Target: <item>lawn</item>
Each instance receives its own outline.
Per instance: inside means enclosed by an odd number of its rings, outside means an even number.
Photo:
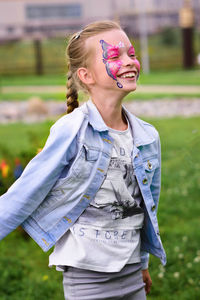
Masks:
[[[0,82],[0,101],[24,101],[34,96],[40,97],[43,100],[65,101],[66,93],[65,87],[66,83],[66,78],[65,74],[55,75],[31,76],[7,76],[1,77]],[[195,69],[187,71],[186,70],[166,71],[167,72],[159,71],[155,71],[148,74],[144,74],[142,73],[139,79],[138,84],[143,86],[148,85],[155,86],[159,85],[200,86],[199,77],[200,79],[200,69]],[[142,91],[138,91],[130,93],[126,98],[126,100],[131,100],[136,99],[146,101],[144,100],[158,99],[169,98],[167,99],[180,98],[196,98],[200,98],[200,92],[193,93],[187,92],[177,92],[172,89],[167,92],[165,91],[156,91],[156,87],[154,92],[144,93]],[[45,86],[53,87],[60,86],[59,91],[53,91],[49,92],[48,89],[45,89]],[[33,92],[35,86],[44,86],[43,91],[37,91]],[[10,85],[19,89],[17,92],[9,89]],[[81,101],[86,98],[81,91],[79,95]],[[28,89],[26,90],[20,90],[20,87],[24,87]],[[28,91],[29,86],[33,91]]]
[[[199,274],[200,262],[200,223],[199,219],[200,203],[199,199],[200,189],[199,173],[200,169],[199,155],[200,141],[200,117],[193,118],[145,119],[156,127],[160,133],[162,149],[162,189],[158,213],[161,235],[167,254],[168,262],[166,267],[162,267],[158,259],[151,256],[150,263],[150,272],[152,276],[153,284],[149,300],[196,300],[200,299],[200,278]],[[21,299],[32,300],[41,299],[39,300],[63,300],[62,286],[62,274],[48,268],[48,256],[51,251],[46,254],[31,240],[16,230],[3,240],[0,244],[0,273],[0,300],[17,300]],[[44,143],[48,134],[51,122],[29,125],[21,124],[0,125],[0,157],[6,157],[10,161],[21,154],[28,153],[27,157],[33,155]]]
[[[140,84],[165,85],[200,85],[200,80],[199,82],[200,74],[200,67],[199,69],[187,70],[178,69],[180,70],[156,71],[152,71],[148,74],[141,73],[138,83]],[[66,83],[66,75],[64,72],[59,74],[47,75],[47,74],[40,76],[33,75],[23,76],[17,75],[19,76],[0,76],[0,87],[9,86],[21,86],[48,85],[46,86],[63,85],[63,87]]]

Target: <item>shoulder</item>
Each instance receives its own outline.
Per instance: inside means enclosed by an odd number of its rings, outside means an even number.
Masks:
[[[127,115],[130,122],[131,120],[131,125],[133,126],[133,130],[135,130],[135,136],[137,136],[138,140],[142,141],[143,142],[149,142],[153,139],[155,139],[157,141],[159,138],[159,134],[156,128],[151,124],[137,117],[132,113],[126,109],[125,108],[125,112]]]
[[[85,117],[85,116],[81,109],[80,108],[76,108],[74,111],[69,114],[64,115],[53,124],[50,130],[52,132],[56,132],[68,134],[73,132],[78,131],[82,124]]]
[[[136,119],[144,129],[146,131],[153,137],[157,139],[158,137],[159,139],[159,134],[157,129],[151,124],[135,116]]]

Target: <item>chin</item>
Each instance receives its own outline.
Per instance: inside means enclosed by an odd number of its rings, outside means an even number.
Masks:
[[[128,86],[126,85],[123,86],[123,90],[129,92],[135,91],[137,88],[137,84],[135,84],[133,85]]]

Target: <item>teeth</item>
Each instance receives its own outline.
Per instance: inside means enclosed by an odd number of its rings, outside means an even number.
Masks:
[[[135,77],[135,73],[134,72],[131,72],[124,74],[119,77],[123,78],[130,78]]]

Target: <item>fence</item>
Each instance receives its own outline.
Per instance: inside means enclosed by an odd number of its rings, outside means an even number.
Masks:
[[[55,38],[53,39],[47,39],[43,40],[39,43],[29,40],[12,42],[0,45],[0,75],[11,75],[46,74],[57,74],[61,73],[66,74],[67,66],[65,59],[65,49],[67,45],[67,38]],[[156,35],[149,36],[149,47],[150,69],[153,70],[170,70],[177,69],[182,67],[182,49],[181,30],[178,28],[166,28],[165,30]],[[196,30],[194,33],[194,52],[196,57],[200,50],[200,46],[199,37],[200,33]],[[137,38],[132,40],[139,58],[140,58],[140,50],[139,41]]]

